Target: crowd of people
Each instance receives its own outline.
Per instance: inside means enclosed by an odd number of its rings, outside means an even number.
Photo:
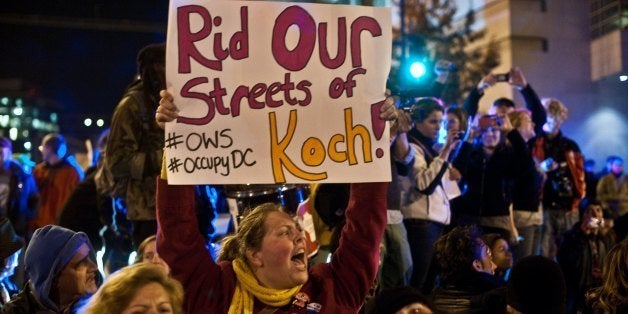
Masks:
[[[628,242],[626,236],[628,205],[628,183],[621,156],[609,156],[604,172],[596,173],[575,142],[563,134],[561,127],[568,117],[568,107],[555,98],[540,98],[518,68],[512,68],[505,82],[488,73],[468,95],[462,106],[445,104],[437,97],[418,97],[401,106],[397,98],[388,96],[379,117],[390,122],[391,183],[316,184],[295,214],[276,202],[259,204],[248,210],[230,233],[220,240],[220,254],[212,254],[211,221],[217,202],[209,202],[198,187],[169,185],[162,165],[164,124],[178,118],[178,108],[165,88],[165,44],[144,47],[137,56],[139,75],[127,88],[113,114],[111,129],[100,138],[94,166],[84,170],[68,159],[68,146],[60,133],[45,136],[40,147],[42,161],[30,174],[12,158],[12,142],[0,136],[0,309],[5,313],[619,313],[628,310]],[[523,95],[524,107],[507,98],[496,99],[487,113],[479,113],[479,101],[485,90],[496,84],[508,84]],[[315,226],[307,233],[302,229],[306,218]],[[444,127],[445,141],[438,141]],[[102,262],[95,255],[104,250]],[[129,266],[132,251],[138,252]]]

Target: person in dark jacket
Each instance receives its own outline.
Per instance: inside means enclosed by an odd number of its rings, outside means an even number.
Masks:
[[[522,167],[518,175],[512,179],[512,194],[513,216],[516,228],[513,230],[517,232],[508,241],[515,245],[519,240],[519,235],[523,232],[523,244],[515,248],[515,255],[524,256],[532,253],[534,246],[535,235],[540,240],[539,216],[543,214],[539,209],[542,178],[535,169],[528,164]],[[512,87],[520,92],[525,102],[526,109],[517,108],[515,102],[507,98],[499,98],[495,100],[489,110],[489,114],[508,115],[512,122],[514,128],[518,129],[522,137],[527,141],[536,134],[541,134],[543,126],[548,118],[539,97],[532,87],[527,81],[521,69],[514,66],[502,79]],[[469,113],[469,118],[473,118],[478,109],[480,99],[484,94],[485,90],[502,81],[498,79],[498,75],[488,74],[480,82],[477,87],[470,92],[464,103],[464,107]],[[513,115],[525,118],[531,127],[527,131],[521,128],[520,119],[513,119]],[[452,209],[460,208],[459,200],[453,200]],[[526,115],[516,114],[526,112]],[[523,230],[518,230],[521,225]]]
[[[382,290],[373,300],[369,307],[367,307],[365,312],[368,314],[381,314],[396,313],[394,314],[419,313],[429,314],[433,313],[431,309],[431,301],[419,291],[409,286],[400,286],[398,287],[393,287]]]
[[[12,153],[12,143],[7,137],[0,137],[0,217],[7,217],[18,235],[25,238],[29,237],[27,231],[26,222],[35,218],[37,211],[39,198],[39,194],[33,176],[25,172],[19,164],[11,159]]]
[[[24,245],[24,239],[18,236],[15,232],[10,222],[7,218],[3,217],[0,220],[0,313],[5,303],[9,301],[11,297],[20,290],[12,279],[21,252]]]
[[[511,203],[512,185],[515,179],[522,172],[534,166],[531,156],[527,152],[526,144],[518,130],[513,128],[507,115],[499,117],[484,115],[475,122],[466,140],[461,146],[453,162],[455,168],[459,170],[462,175],[462,183],[466,185],[466,189],[457,202],[454,209],[458,212],[458,225],[479,224],[485,232],[498,233],[507,239],[512,239],[517,235],[512,214],[509,209]],[[472,144],[472,140],[478,135],[477,144]],[[502,138],[503,133],[508,140],[508,145]]]
[[[155,112],[157,108],[159,91],[165,87],[165,44],[153,44],[142,48],[138,54],[137,59],[140,75],[127,89],[115,110],[113,115],[109,140],[107,148],[106,166],[112,175],[114,184],[114,196],[122,198],[126,203],[128,220],[132,223],[133,228],[132,232],[133,244],[135,248],[146,238],[156,233],[157,227],[155,208],[155,199],[156,179],[161,168],[163,149],[164,131],[160,129],[154,119]]]
[[[86,233],[93,244],[96,251],[100,251],[103,245],[103,241],[99,232],[105,226],[101,217],[108,215],[111,216],[112,208],[111,201],[97,194],[96,187],[94,180],[94,172],[83,181],[78,184],[70,195],[62,209],[58,221],[58,225],[72,230],[81,231]]]
[[[513,255],[517,260],[526,256],[535,254],[539,254],[541,239],[541,228],[543,224],[543,210],[541,204],[541,197],[545,175],[538,165],[531,156],[531,153],[528,148],[525,156],[530,164],[515,178],[512,190],[512,203],[513,215],[515,226],[520,237],[517,240],[517,244],[514,248]],[[538,130],[536,123],[532,119],[532,113],[526,109],[516,109],[508,115],[513,125],[519,132],[526,142],[533,138]]]
[[[609,235],[604,233],[603,227],[604,223],[602,205],[598,202],[591,202],[585,209],[580,221],[564,234],[563,239],[559,247],[557,259],[565,276],[567,284],[567,313],[575,313],[585,309],[585,293],[590,289],[602,285],[602,267],[604,264],[606,256],[612,245]]]
[[[449,233],[442,236],[435,244],[436,258],[440,271],[439,275],[440,285],[433,293],[433,310],[438,313],[473,313],[484,312],[488,313],[503,312],[506,307],[505,291],[501,293],[497,279],[494,275],[496,267],[492,260],[492,254],[489,247],[485,244],[478,229],[474,226],[455,227]]]
[[[551,259],[555,258],[558,244],[564,232],[573,226],[578,221],[578,205],[585,195],[586,187],[584,171],[584,159],[577,143],[563,135],[560,128],[568,117],[568,108],[559,100],[552,98],[548,98],[541,101],[547,113],[547,120],[541,132],[528,142],[529,148],[536,163],[540,165],[547,177],[543,186],[542,202],[544,213],[544,222],[542,234],[542,255]]]
[[[35,231],[25,253],[26,270],[30,280],[25,287],[18,295],[5,305],[4,310],[6,314],[19,313],[68,313],[72,311],[73,306],[83,298],[95,293],[101,282],[95,260],[95,253],[86,234],[81,232],[75,232],[65,228],[53,225],[48,225]]]
[[[96,251],[100,251],[103,245],[103,240],[100,234],[101,229],[106,225],[110,225],[114,211],[114,207],[111,197],[105,193],[99,191],[96,178],[104,165],[105,148],[110,130],[106,130],[102,133],[98,143],[98,149],[95,151],[98,157],[95,165],[89,168],[86,172],[86,178],[75,187],[62,208],[57,223],[58,225],[72,230],[85,232],[89,238]]]
[[[535,314],[564,314],[566,310],[566,287],[565,278],[559,266],[553,261],[547,258],[540,256],[528,256],[517,262],[512,269],[510,279],[507,286],[507,300],[510,313]]]

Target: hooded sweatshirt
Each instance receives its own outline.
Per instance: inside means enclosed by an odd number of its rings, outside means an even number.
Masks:
[[[59,226],[52,225],[48,225],[35,231],[25,252],[25,267],[30,279],[31,288],[40,303],[51,310],[60,311],[58,304],[49,298],[52,285],[53,278],[59,274],[76,253],[81,245],[86,242],[90,249],[90,257],[95,261],[94,251],[90,242],[86,234],[82,232],[75,232]]]

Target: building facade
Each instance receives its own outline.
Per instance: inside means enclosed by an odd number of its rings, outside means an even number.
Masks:
[[[554,97],[564,102],[569,109],[569,119],[563,126],[563,132],[578,142],[586,158],[593,158],[600,167],[608,155],[628,156],[628,39],[628,0],[598,0],[582,1],[560,0],[549,1],[545,0],[458,0],[459,12],[463,13],[470,9],[475,10],[478,20],[478,27],[486,30],[484,41],[469,49],[479,49],[490,40],[499,43],[501,55],[501,64],[493,73],[507,72],[511,67],[521,67],[528,81],[541,97]],[[512,97],[519,105],[524,103],[518,92],[505,84],[498,84],[488,90],[480,105],[481,110],[487,110],[493,100],[499,97]]]

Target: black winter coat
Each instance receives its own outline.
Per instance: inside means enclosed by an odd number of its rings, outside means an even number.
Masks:
[[[11,222],[16,233],[22,237],[28,238],[26,227],[27,221],[34,219],[37,214],[39,198],[38,190],[32,175],[25,172],[19,164],[13,161],[9,161],[5,166],[4,171],[8,171],[10,175],[9,199],[7,205],[7,212],[0,215],[6,215]]]

